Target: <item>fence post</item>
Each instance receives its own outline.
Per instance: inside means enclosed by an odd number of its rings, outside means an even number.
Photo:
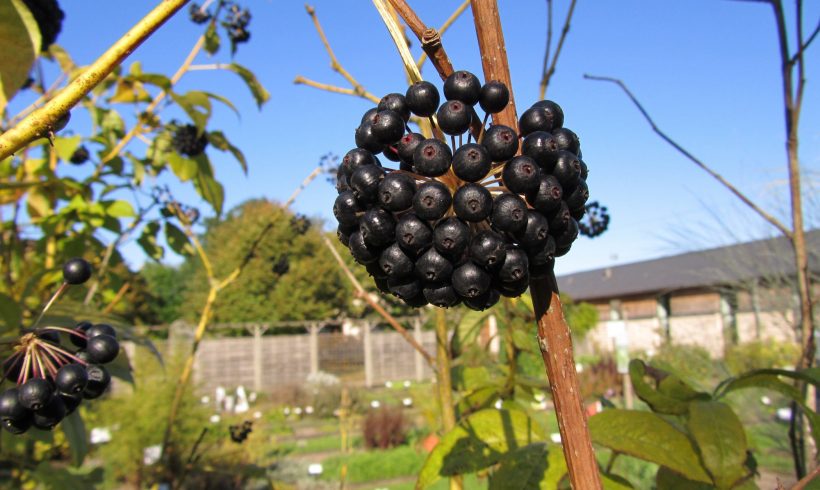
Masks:
[[[258,392],[262,392],[262,339],[263,329],[261,325],[253,325],[252,330],[253,328],[253,383],[254,391]]]
[[[420,352],[414,350],[414,360],[416,381],[419,382],[424,379],[424,360]],[[412,323],[414,328],[413,333],[415,339],[419,345],[423,345],[422,330],[422,323],[421,318],[417,316]]]
[[[363,337],[364,359],[365,383],[365,387],[371,387],[373,384],[373,349],[371,331],[371,323],[366,321],[363,325]]]
[[[316,374],[319,370],[319,343],[318,334],[321,326],[315,323],[311,323],[308,327],[310,336],[309,342],[310,362],[310,374]]]

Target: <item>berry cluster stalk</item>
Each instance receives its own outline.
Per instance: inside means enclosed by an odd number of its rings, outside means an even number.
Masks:
[[[19,123],[0,136],[0,160],[5,159],[34,140],[48,133],[48,129],[56,124],[62,118],[111,72],[146,39],[189,1],[187,0],[165,0],[160,3],[105,52],[87,69],[64,89],[58,93],[41,108],[32,112]]]
[[[575,366],[570,332],[564,317],[554,275],[543,278],[533,279],[530,286],[536,317],[538,321],[538,339],[551,388],[571,484],[575,490],[601,489],[601,482],[590,439],[585,412],[583,408]],[[485,77],[485,80],[498,80],[512,88],[503,35],[496,0],[471,0],[473,13]],[[510,102],[502,112],[493,115],[495,124],[502,124],[513,128],[517,128],[517,117],[511,89]]]

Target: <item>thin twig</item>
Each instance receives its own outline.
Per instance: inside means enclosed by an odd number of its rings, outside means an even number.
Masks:
[[[820,465],[812,471],[803,478],[797,482],[794,486],[791,487],[791,490],[803,490],[806,486],[817,478],[820,474]]]
[[[381,100],[374,95],[369,93],[362,93],[350,88],[345,88],[337,86],[314,81],[300,75],[295,77],[293,84],[302,84],[326,91],[336,93],[358,97],[377,103]]]
[[[549,52],[550,45],[549,43],[552,36],[552,5],[551,0],[548,0],[550,15],[548,41],[544,62],[544,70],[540,86],[539,99],[544,99],[550,80],[556,69],[558,59],[562,49],[563,44],[567,37],[570,27],[571,20],[575,9],[576,0],[571,1],[565,21],[554,53],[548,68],[546,63]]]
[[[620,80],[612,77],[596,76],[585,74],[584,78],[591,80],[611,82],[619,86],[631,100],[650,125],[653,131],[665,141],[692,162],[717,180],[733,194],[754,211],[791,240],[793,235],[792,231],[774,216],[762,209],[732,184],[680,145],[660,129],[648,113],[637,99],[624,83]]]

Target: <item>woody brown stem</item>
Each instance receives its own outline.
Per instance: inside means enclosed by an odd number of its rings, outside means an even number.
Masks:
[[[530,287],[537,324],[538,339],[551,389],[571,485],[576,490],[601,489],[601,481],[591,442],[585,413],[583,409],[573,353],[570,331],[565,320],[554,276],[550,273],[547,277],[531,279]],[[506,108],[493,116],[493,124],[502,124],[517,130],[517,117],[504,39],[496,0],[471,0],[472,7],[484,72],[486,80],[499,80],[510,88],[510,102]]]

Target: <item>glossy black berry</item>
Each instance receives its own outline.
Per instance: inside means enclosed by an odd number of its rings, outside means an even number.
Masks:
[[[441,253],[448,257],[458,259],[466,249],[469,244],[471,235],[469,226],[458,218],[450,217],[439,222],[435,227],[433,234],[433,242],[436,249]]]
[[[384,146],[373,132],[373,124],[369,122],[364,122],[356,129],[355,136],[355,142],[357,147],[365,149],[375,154],[382,152]]]
[[[435,177],[443,175],[449,170],[452,160],[452,153],[449,146],[437,139],[431,138],[423,141],[416,146],[413,158],[414,171],[422,176]]]
[[[372,208],[364,213],[359,222],[360,230],[365,243],[373,247],[382,247],[386,246],[395,240],[395,219],[392,214],[385,210],[380,208]]]
[[[502,125],[493,125],[485,132],[482,143],[486,148],[493,162],[504,162],[512,158],[517,153],[519,146],[519,142],[517,134],[512,128]]]
[[[577,221],[571,219],[566,229],[565,229],[558,234],[553,234],[556,246],[556,256],[560,256],[558,252],[564,249],[569,250],[569,248],[579,235],[579,229]]]
[[[533,104],[532,107],[536,107],[546,112],[553,122],[552,128],[554,129],[562,127],[564,123],[564,113],[560,105],[550,100],[542,100]]]
[[[87,342],[86,351],[93,362],[103,364],[113,361],[117,356],[119,352],[119,343],[114,337],[105,334],[101,334],[89,338]]]
[[[364,240],[363,236],[360,230],[357,230],[349,235],[348,244],[349,248],[354,259],[359,263],[364,265],[375,262],[377,261],[380,255],[381,249],[367,244]]]
[[[475,235],[472,239],[470,244],[469,251],[470,258],[479,265],[490,271],[497,270],[503,263],[506,255],[505,240],[498,234],[489,230],[484,230]]]
[[[423,293],[426,300],[431,304],[438,307],[451,307],[460,303],[461,299],[457,294],[451,284],[441,284],[437,285],[431,285],[423,288]]]
[[[408,133],[403,135],[396,146],[397,151],[401,162],[408,165],[407,170],[412,170],[413,161],[416,148],[421,142],[425,140],[424,136],[418,133]],[[402,167],[403,171],[406,168]]]
[[[464,103],[458,100],[450,100],[441,105],[437,113],[437,119],[439,128],[446,134],[451,135],[461,135],[469,129],[471,119],[471,107]]]
[[[71,258],[63,265],[63,278],[66,283],[73,285],[83,284],[91,277],[92,271],[90,264],[85,260],[81,258]]]
[[[531,205],[538,211],[546,215],[559,207],[563,196],[563,191],[557,179],[551,175],[542,175],[539,181],[539,186],[536,190],[528,192],[526,196],[527,202]]]
[[[549,133],[541,131],[536,131],[525,137],[522,143],[521,148],[522,154],[532,158],[544,171],[551,172],[558,156],[559,147],[554,137]]]
[[[452,283],[455,290],[462,298],[477,298],[489,291],[491,284],[491,277],[487,271],[472,262],[468,261],[455,269],[452,274]]]
[[[344,191],[339,194],[334,202],[333,213],[335,217],[341,226],[352,226],[358,224],[359,214],[363,212],[363,208],[359,204],[353,192],[351,191]]]
[[[445,79],[443,87],[444,96],[448,100],[458,100],[470,106],[474,106],[479,101],[481,89],[481,84],[478,78],[473,74],[467,71],[461,70],[453,73]]]
[[[451,262],[434,248],[430,248],[418,258],[415,264],[415,271],[416,277],[428,284],[435,283],[441,283],[449,279],[453,270],[453,266]]]
[[[481,185],[473,183],[468,183],[457,190],[453,198],[453,208],[457,216],[465,221],[476,222],[482,221],[488,217],[492,211],[493,207],[493,201],[492,196],[489,190]]]
[[[51,430],[65,418],[66,414],[66,407],[61,397],[57,396],[53,396],[44,406],[39,409],[34,411],[33,422],[33,426],[42,430]]]
[[[447,186],[440,182],[436,181],[430,181],[419,186],[413,201],[413,208],[416,215],[421,219],[433,221],[442,218],[449,208],[452,203],[452,196]]]
[[[381,145],[387,145],[397,143],[404,133],[405,127],[405,122],[399,113],[391,110],[381,110],[374,116],[372,126],[372,132]],[[385,150],[384,152],[386,156],[389,152]]]
[[[69,162],[75,165],[81,165],[87,161],[88,161],[90,155],[88,150],[86,146],[82,145],[76,149],[69,158]]]
[[[191,21],[197,24],[203,24],[207,22],[211,19],[211,14],[207,10],[202,8],[198,3],[191,3],[189,9],[189,16]]]
[[[528,250],[535,249],[543,245],[549,238],[549,223],[546,217],[540,212],[533,210],[529,210],[527,214],[527,222],[524,229],[515,236],[522,247]]]
[[[373,165],[365,165],[356,169],[352,174],[350,178],[349,184],[357,201],[363,204],[368,204],[377,202],[379,197],[378,191],[380,183],[384,177],[384,168]]]
[[[412,308],[419,308],[428,304],[428,302],[425,297],[423,293],[423,288],[415,296],[402,298],[402,299],[406,305]]]
[[[407,89],[405,96],[406,103],[411,111],[418,116],[427,117],[431,116],[435,113],[439,106],[440,100],[440,96],[437,88],[432,83],[425,81],[421,81],[413,84]]]
[[[518,194],[504,193],[497,196],[494,201],[492,210],[491,219],[493,226],[498,230],[512,233],[516,233],[523,230],[526,226],[527,220],[527,204]]]
[[[529,269],[532,276],[534,271],[538,271],[542,269],[547,269],[551,270],[554,264],[556,247],[555,241],[551,235],[542,245],[527,251],[527,255],[529,264]]]
[[[553,130],[552,134],[555,139],[559,149],[568,151],[576,155],[579,155],[580,149],[580,142],[578,137],[572,130],[565,128],[558,128]]]
[[[349,178],[357,168],[366,165],[371,165],[380,166],[378,160],[373,153],[362,148],[355,148],[346,153],[339,168]]]
[[[477,182],[483,179],[487,175],[491,168],[492,164],[492,159],[484,146],[479,144],[471,143],[460,146],[453,156],[452,163],[452,168],[456,176],[465,181],[470,182]]]
[[[98,323],[91,326],[86,330],[86,337],[91,338],[100,335],[108,335],[115,338],[117,337],[116,330],[110,325],[102,323]]]
[[[427,223],[412,213],[407,213],[400,218],[396,226],[395,232],[396,242],[406,251],[412,255],[415,256],[427,249],[432,245],[433,237],[433,231]]]
[[[82,393],[88,381],[87,371],[84,365],[76,364],[66,364],[58,370],[54,378],[55,385],[58,391],[69,394],[77,394]]]
[[[469,308],[478,311],[483,311],[491,307],[497,303],[500,297],[499,291],[491,289],[481,295],[473,298],[464,298],[463,304]]]
[[[65,407],[66,411],[66,415],[73,413],[80,405],[83,399],[83,393],[81,392],[77,394],[58,393],[59,398],[61,399]]]
[[[30,414],[30,410],[25,407],[19,400],[19,389],[14,387],[6,390],[0,395],[0,420],[21,420],[25,418]]]
[[[380,184],[378,191],[380,204],[385,210],[396,212],[408,209],[412,206],[413,198],[417,189],[416,181],[409,174],[396,172],[393,172],[386,175]]]
[[[190,157],[195,157],[203,153],[208,144],[208,140],[204,133],[200,133],[196,126],[188,124],[177,128],[173,136],[172,143],[177,152]]]
[[[572,192],[566,199],[567,206],[571,209],[575,209],[583,206],[587,201],[589,197],[589,193],[587,184],[584,180],[580,180],[575,188]]]
[[[505,185],[511,192],[524,194],[538,188],[541,173],[540,168],[536,162],[530,157],[523,155],[519,155],[507,162],[504,166],[502,174],[502,179]]]
[[[421,283],[413,275],[395,279],[387,278],[388,291],[401,299],[406,300],[416,298],[421,295],[423,296]]]
[[[542,131],[550,133],[554,130],[561,127],[563,123],[563,113],[560,107],[556,104],[550,101],[542,101],[537,103],[523,113],[519,120],[519,128],[523,137],[537,131]]]
[[[377,107],[379,111],[390,110],[399,114],[405,123],[410,119],[410,108],[407,103],[405,96],[398,93],[392,93],[384,96],[380,101]]]
[[[49,382],[42,378],[31,378],[21,385],[18,389],[18,398],[21,404],[26,408],[30,410],[37,410],[45,406],[54,394],[53,388]]]
[[[363,115],[360,121],[360,124],[368,123],[372,124],[375,116],[380,110],[378,107],[374,107],[367,110]]]
[[[560,150],[554,167],[552,173],[559,181],[564,189],[570,189],[575,187],[578,183],[581,177],[581,168],[580,161],[573,153],[564,150]]]
[[[485,113],[498,113],[506,107],[510,99],[510,94],[507,86],[499,81],[495,80],[488,82],[482,86],[479,99],[479,105]]]
[[[550,234],[556,234],[560,231],[566,229],[572,219],[570,211],[565,200],[561,202],[560,206],[548,217],[549,221]]]
[[[519,248],[515,247],[509,247],[507,251],[504,262],[501,267],[497,275],[498,279],[504,283],[510,283],[522,280],[528,276],[529,261],[526,252]]]
[[[414,267],[413,259],[406,254],[398,244],[394,242],[382,251],[378,263],[383,272],[387,278],[398,278],[410,275],[413,271]]]
[[[106,390],[110,384],[111,378],[109,372],[102,366],[91,364],[86,367],[88,375],[88,382],[83,392],[83,399],[94,399],[100,397]]]

